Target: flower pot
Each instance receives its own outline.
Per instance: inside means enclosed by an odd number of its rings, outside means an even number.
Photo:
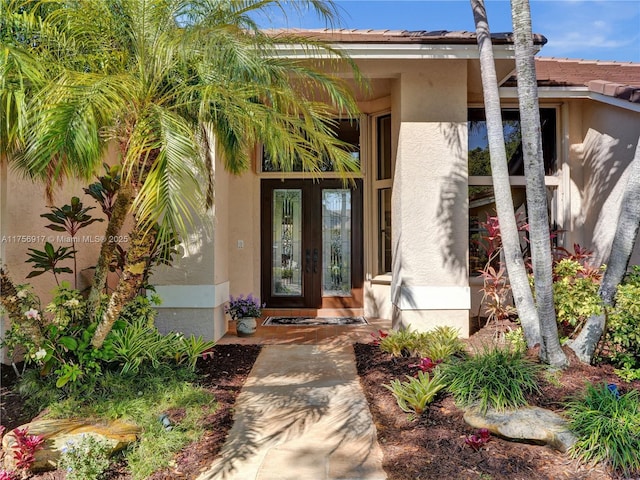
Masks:
[[[242,337],[251,336],[255,334],[257,323],[256,318],[252,317],[245,317],[237,319],[236,326],[237,336]]]

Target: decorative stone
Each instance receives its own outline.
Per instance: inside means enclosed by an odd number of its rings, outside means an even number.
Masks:
[[[36,471],[52,470],[56,468],[63,447],[71,442],[75,443],[80,441],[83,435],[92,435],[101,441],[105,441],[111,445],[111,455],[136,441],[141,430],[138,426],[117,420],[109,423],[91,423],[83,420],[63,419],[39,419],[18,427],[22,429],[27,428],[29,435],[40,435],[44,437],[45,441],[43,448],[36,451],[35,456],[35,462],[31,470]],[[4,468],[10,470],[15,468],[12,447],[16,442],[14,429],[2,437],[2,448],[4,452]]]
[[[559,451],[566,452],[578,439],[571,433],[565,419],[552,411],[537,407],[525,407],[515,410],[501,412],[490,409],[483,415],[478,407],[473,407],[465,410],[464,417],[465,422],[475,428],[485,428],[494,434],[509,440],[541,444],[546,444]]]

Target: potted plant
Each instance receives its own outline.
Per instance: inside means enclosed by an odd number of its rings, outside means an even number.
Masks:
[[[250,336],[255,333],[257,324],[256,318],[261,318],[263,305],[261,305],[259,299],[250,293],[246,298],[242,294],[236,298],[230,296],[229,302],[225,308],[225,312],[229,314],[232,320],[237,321],[236,328],[238,336]]]

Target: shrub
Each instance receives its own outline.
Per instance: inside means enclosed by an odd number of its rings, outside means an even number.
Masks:
[[[578,436],[578,440],[571,450],[571,454],[585,462],[603,462],[609,465],[614,471],[622,472],[627,476],[640,472],[640,420],[639,393],[636,389],[620,396],[617,390],[604,383],[599,385],[588,384],[583,395],[567,404],[566,414],[570,420],[570,428]]]
[[[431,378],[428,373],[421,371],[414,377],[406,375],[407,381],[403,382],[397,379],[391,381],[389,385],[383,384],[384,387],[391,391],[401,409],[405,412],[420,415],[426,410],[427,405],[433,401],[437,393],[446,386],[441,376],[437,371]]]
[[[640,368],[640,266],[634,266],[622,285],[618,287],[615,300],[615,307],[609,312],[607,326],[606,341],[608,348],[608,354],[614,365],[626,371]]]
[[[62,448],[62,452],[58,464],[58,468],[66,471],[66,480],[96,480],[110,467],[109,454],[111,449],[108,443],[98,439],[92,435],[83,435],[81,440],[77,443],[68,442],[66,446]]]
[[[592,270],[584,266],[576,260],[568,258],[564,258],[554,264],[553,270],[554,274],[553,293],[558,324],[564,328],[566,336],[572,337],[582,326],[589,316],[600,314],[602,310],[602,303],[598,294],[599,284],[599,276],[592,275]]]
[[[478,406],[484,414],[489,408],[500,410],[515,408],[527,404],[525,396],[528,392],[540,391],[536,377],[541,367],[525,358],[523,352],[496,347],[492,347],[465,359],[456,361],[444,366],[444,378],[457,404],[462,407]]]
[[[520,327],[513,329],[509,328],[504,334],[504,339],[509,346],[509,348],[515,351],[524,352],[527,350],[527,346],[526,341],[524,334],[524,330]]]

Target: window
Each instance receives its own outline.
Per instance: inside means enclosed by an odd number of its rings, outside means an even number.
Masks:
[[[469,267],[471,275],[478,275],[478,271],[483,268],[488,260],[485,248],[481,245],[487,233],[482,225],[488,218],[496,215],[496,210],[492,183],[485,113],[483,108],[470,108],[468,126],[469,150],[468,160],[469,176]],[[518,220],[526,222],[526,196],[519,113],[517,109],[503,109],[502,113],[506,152],[510,175],[514,207]],[[549,205],[555,205],[557,183],[554,176],[557,171],[556,108],[540,108],[543,153]],[[555,212],[553,208],[549,211],[552,227],[555,227]],[[522,246],[526,248],[526,241],[523,231]]]
[[[378,275],[391,272],[392,249],[391,242],[392,227],[391,222],[391,194],[393,167],[391,143],[391,115],[387,114],[375,118],[375,139],[376,171],[374,184],[377,206],[377,237]]]
[[[332,127],[337,138],[349,144],[347,149],[359,165],[360,159],[360,134],[359,123],[354,120],[336,120]],[[262,172],[281,172],[280,164],[272,160],[267,153],[263,151],[262,160]],[[321,172],[331,172],[335,171],[334,165],[326,159],[320,166]],[[303,172],[303,167],[301,161],[295,161],[291,171],[296,172]]]

